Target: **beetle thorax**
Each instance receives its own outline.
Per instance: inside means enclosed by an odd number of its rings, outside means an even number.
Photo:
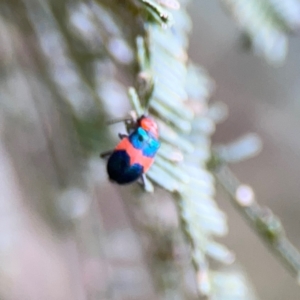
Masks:
[[[140,127],[141,127],[146,131],[150,133],[156,138],[158,138],[158,127],[156,122],[152,119],[150,117],[142,116],[138,121]]]

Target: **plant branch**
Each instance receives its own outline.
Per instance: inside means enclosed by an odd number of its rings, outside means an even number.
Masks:
[[[300,253],[287,237],[282,224],[280,220],[268,207],[264,207],[258,204],[256,201],[254,193],[251,187],[244,185],[240,182],[226,165],[220,162],[219,165],[215,165],[213,171],[218,182],[230,196],[230,200],[264,242],[265,242],[276,256],[280,258],[280,260],[290,273],[299,280],[300,270]]]

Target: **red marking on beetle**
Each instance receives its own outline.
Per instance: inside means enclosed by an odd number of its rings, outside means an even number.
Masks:
[[[130,158],[130,165],[137,164],[143,166],[143,172],[146,173],[151,166],[154,161],[154,158],[150,157],[144,156],[142,150],[134,148],[130,141],[127,137],[124,137],[116,147],[115,150],[124,150],[126,151]]]
[[[148,132],[149,132],[156,138],[158,138],[158,128],[157,124],[154,120],[149,117],[146,117],[144,116],[140,118],[138,122],[140,127],[141,127]]]

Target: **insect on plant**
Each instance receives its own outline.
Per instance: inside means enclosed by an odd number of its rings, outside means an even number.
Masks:
[[[107,163],[107,172],[110,180],[119,184],[129,184],[141,178],[144,188],[146,181],[145,174],[153,164],[155,156],[160,146],[160,142],[158,140],[158,127],[156,122],[145,112],[137,118],[135,117],[121,119],[110,122],[110,124],[121,122],[125,122],[128,134],[118,134],[121,140],[113,150],[102,153],[99,157],[109,157]],[[132,87],[129,91],[129,95],[132,97],[138,97],[135,91]]]

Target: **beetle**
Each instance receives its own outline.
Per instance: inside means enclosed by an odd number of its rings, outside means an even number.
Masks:
[[[104,157],[109,156],[107,163],[107,172],[110,179],[112,181],[122,185],[131,183],[141,178],[144,185],[145,185],[145,174],[153,164],[155,156],[160,146],[160,143],[158,139],[158,127],[156,122],[148,116],[143,115],[135,121],[133,120],[129,123],[129,134],[119,134],[121,140],[117,145],[114,150],[103,153],[99,156]]]

